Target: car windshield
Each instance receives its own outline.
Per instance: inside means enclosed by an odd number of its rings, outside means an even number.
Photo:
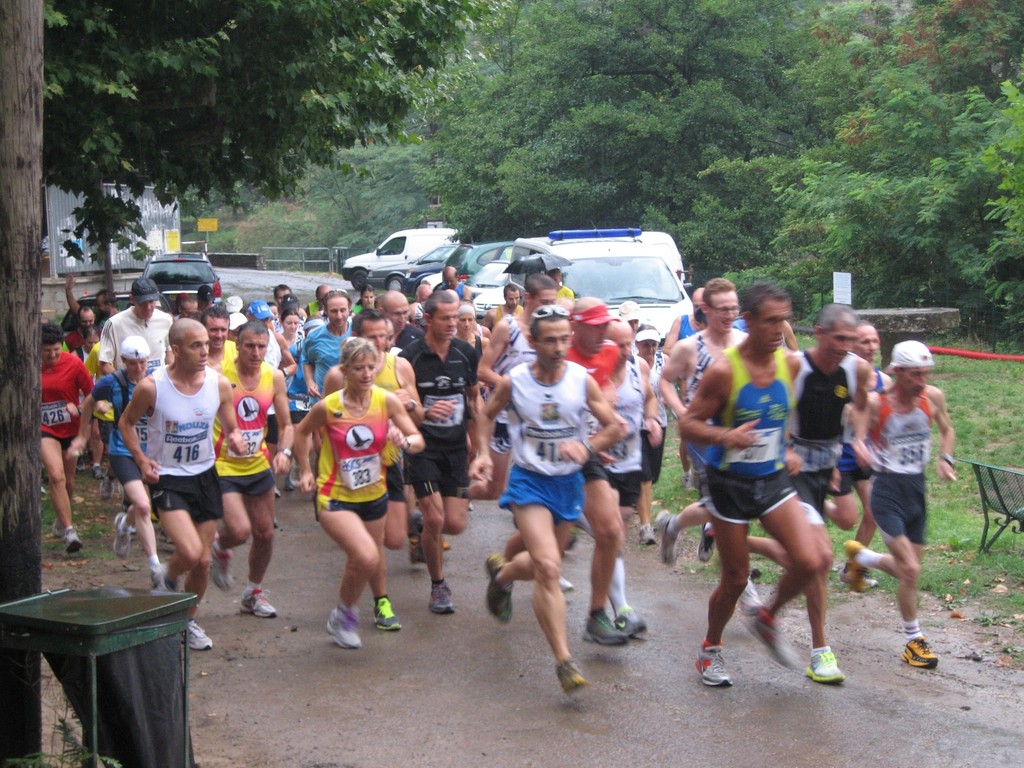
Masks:
[[[505,285],[508,281],[510,276],[505,271],[509,264],[509,260],[496,260],[485,265],[474,275],[467,280],[467,284],[476,287],[500,287]]]
[[[564,282],[579,296],[590,296],[598,298],[610,305],[616,305],[626,300],[651,303],[676,303],[683,300],[683,295],[667,264],[661,258],[628,256],[583,259],[564,269]]]
[[[147,273],[148,277],[158,284],[203,283],[212,283],[215,279],[211,267],[206,262],[183,262],[152,263]]]
[[[416,265],[444,262],[447,258],[458,245],[456,244],[444,245],[434,249],[415,261]]]

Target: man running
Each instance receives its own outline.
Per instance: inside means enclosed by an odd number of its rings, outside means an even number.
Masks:
[[[235,342],[228,338],[230,313],[221,303],[210,306],[201,313],[201,321],[207,330],[209,338],[209,353],[207,361],[208,366],[221,373],[224,360],[234,360],[237,355],[237,350]]]
[[[903,620],[906,644],[901,658],[911,666],[932,669],[938,665],[938,658],[925,639],[917,617],[918,585],[926,522],[925,468],[931,456],[931,423],[935,423],[939,430],[940,450],[935,472],[941,480],[955,481],[954,463],[955,431],[947,410],[943,391],[927,383],[934,361],[930,350],[919,341],[903,341],[893,347],[891,362],[892,383],[884,392],[870,399],[870,447],[856,439],[854,446],[863,465],[871,462],[875,469],[870,506],[890,554],[883,555],[866,548],[856,539],[845,542],[845,552],[850,561],[848,572],[852,591],[861,591],[864,568],[877,568],[899,580],[898,605]]]
[[[151,373],[158,367],[164,365],[167,348],[167,335],[174,318],[156,307],[161,294],[152,279],[140,277],[133,282],[131,288],[132,306],[109,318],[103,326],[99,350],[100,372],[105,375],[123,367],[119,352],[120,345],[127,336],[137,335],[145,338],[151,350],[147,372]]]
[[[780,543],[789,559],[771,606],[760,608],[752,618],[750,630],[764,643],[778,663],[793,667],[799,662],[776,625],[776,616],[783,606],[801,592],[811,580],[826,572],[831,558],[819,549],[816,537],[785,470],[787,422],[794,403],[793,382],[801,364],[797,358],[788,358],[783,346],[783,328],[791,313],[791,299],[781,287],[760,282],[745,290],[741,303],[749,334],[738,346],[726,349],[721,357],[706,370],[690,405],[680,420],[681,437],[709,447],[707,453],[708,510],[715,518],[716,538],[721,560],[720,581],[709,601],[707,633],[697,657],[697,667],[705,686],[729,686],[732,681],[724,666],[721,636],[749,579],[748,526],[755,519]]]
[[[489,442],[498,414],[507,414],[513,461],[509,486],[499,505],[511,511],[526,548],[506,563],[503,554],[491,554],[485,562],[488,575],[487,602],[490,612],[505,623],[511,619],[511,587],[514,581],[535,581],[532,606],[555,658],[557,676],[566,694],[588,684],[569,652],[565,618],[565,599],[559,585],[561,556],[571,534],[571,526],[582,514],[583,479],[580,467],[592,454],[609,448],[624,431],[593,380],[581,366],[564,360],[570,344],[569,312],[560,306],[544,306],[537,308],[531,317],[530,343],[536,352],[533,362],[515,367],[499,380],[478,426],[478,445]],[[490,455],[482,452],[474,461],[472,474],[484,483],[494,468]],[[587,441],[580,436],[579,424],[587,407],[602,425]]]
[[[345,291],[335,290],[326,294],[323,299],[328,324],[316,330],[305,338],[302,349],[303,371],[309,397],[315,400],[321,398],[324,379],[329,369],[339,363],[341,344],[351,333],[349,318],[351,304],[349,295]]]
[[[495,326],[507,316],[521,315],[525,312],[524,307],[520,304],[521,292],[517,284],[510,282],[503,287],[503,304],[490,308],[481,321],[482,325],[493,332]]]
[[[410,323],[410,307],[407,297],[399,291],[391,290],[385,293],[382,300],[383,310],[386,316],[392,323],[395,336],[394,346],[400,350],[408,346],[414,341],[424,336],[422,330]]]
[[[403,349],[401,356],[411,363],[415,376],[417,390],[425,412],[420,428],[427,445],[423,452],[409,457],[407,481],[412,484],[423,515],[422,546],[432,584],[429,609],[436,614],[449,614],[454,612],[450,589],[444,577],[444,555],[442,534],[457,535],[463,531],[468,521],[468,469],[467,434],[473,451],[477,453],[476,430],[468,430],[468,424],[478,413],[480,400],[477,379],[478,358],[472,346],[455,337],[459,300],[453,291],[441,290],[433,293],[423,305],[427,326],[425,337]]]
[[[245,323],[239,331],[236,360],[224,362],[222,373],[231,385],[234,412],[245,444],[244,451],[233,450],[227,443],[220,419],[214,423],[214,444],[217,456],[216,466],[223,506],[223,524],[212,545],[212,577],[219,589],[230,590],[234,581],[230,571],[231,549],[244,543],[253,535],[248,558],[248,584],[241,597],[241,611],[262,618],[276,618],[277,611],[267,600],[262,585],[273,551],[274,525],[275,474],[286,474],[291,468],[293,436],[283,373],[264,360],[271,331],[261,319]],[[276,420],[283,450],[271,459],[266,442],[268,421],[273,416]],[[270,414],[271,406],[275,406],[275,414]]]
[[[124,490],[123,510],[115,516],[114,552],[121,558],[129,555],[132,532],[137,533],[150,569],[151,579],[155,588],[162,588],[160,562],[157,552],[155,534],[151,516],[151,504],[149,492],[143,482],[139,468],[132,458],[121,435],[117,422],[129,403],[135,388],[145,376],[150,350],[146,340],[139,336],[129,336],[122,342],[119,352],[125,368],[120,371],[101,377],[82,405],[82,423],[77,436],[71,446],[71,453],[82,451],[89,440],[89,424],[94,407],[101,412],[109,412],[113,424],[109,439],[109,460],[111,469]],[[136,426],[137,436],[144,452],[148,434],[148,419],[144,414]]]
[[[172,324],[168,338],[174,362],[140,381],[118,425],[125,444],[139,467],[143,481],[152,486],[151,496],[162,526],[175,546],[175,554],[161,567],[163,588],[176,592],[179,578],[185,574],[184,587],[201,601],[208,584],[212,541],[223,513],[220,488],[214,464],[213,423],[219,417],[231,449],[242,456],[248,448],[235,419],[231,387],[227,379],[206,366],[209,345],[207,331],[198,321],[183,319]],[[211,650],[212,642],[195,620],[198,604],[189,610],[188,641],[192,650]],[[149,415],[147,450],[142,449],[136,429],[143,417]]]

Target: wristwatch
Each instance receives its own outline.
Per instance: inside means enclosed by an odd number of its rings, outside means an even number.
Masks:
[[[411,446],[411,436],[404,436],[403,446],[404,450],[408,451]]]
[[[955,462],[954,458],[951,454],[947,453],[940,454],[940,458],[950,466],[954,466],[954,462]]]
[[[293,459],[293,452],[290,448],[286,448],[281,451],[281,453],[289,459]]]

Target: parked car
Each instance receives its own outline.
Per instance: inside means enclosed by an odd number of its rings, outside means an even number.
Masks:
[[[211,286],[215,300],[221,298],[222,292],[219,278],[204,254],[188,253],[173,253],[153,257],[147,263],[142,276],[151,279],[172,304],[179,293],[197,293],[203,284]]]
[[[511,241],[501,241],[480,244],[458,249],[452,252],[443,267],[451,266],[455,268],[460,281],[465,281],[474,275],[485,265],[505,255],[511,256],[513,244]],[[433,275],[429,275],[425,280],[432,288],[437,286],[442,280],[440,272]]]
[[[125,310],[131,306],[131,294],[127,292],[115,293],[115,303],[118,312]],[[64,330],[69,332],[78,327],[77,317],[71,312],[67,311],[60,324]],[[160,294],[157,308],[172,315],[174,314],[174,306],[167,296]],[[80,306],[96,310],[97,303],[95,294],[81,296],[77,299]]]
[[[621,255],[630,254],[659,255],[682,282],[684,278],[685,269],[680,252],[671,236],[665,232],[645,231],[639,228],[572,230],[554,230],[545,237],[531,238],[520,238],[515,241],[513,259],[545,253],[552,253],[573,260],[578,253],[590,254],[599,251]]]
[[[457,231],[449,228],[420,228],[395,232],[387,238],[372,252],[347,258],[342,267],[342,276],[358,290],[365,284],[370,272],[394,266],[404,269],[409,263],[442,244],[451,241]]]
[[[422,277],[441,270],[447,258],[459,245],[458,243],[446,243],[437,247],[409,263],[405,263],[378,268],[370,271],[366,279],[367,284],[379,290],[398,290],[410,295]]]
[[[504,253],[500,257],[485,265],[474,275],[465,282],[472,290],[475,309],[478,320],[483,318],[489,310],[504,303],[504,288],[508,283],[513,282],[520,288],[521,298],[525,292],[522,275],[511,275],[505,271],[511,262],[511,253]]]

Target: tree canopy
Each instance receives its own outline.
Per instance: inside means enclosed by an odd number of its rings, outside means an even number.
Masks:
[[[483,0],[371,0],[341,3],[328,0],[185,0],[171,3],[75,0],[50,0],[46,8],[44,182],[86,196],[80,217],[89,228],[91,245],[108,242],[138,217],[133,204],[102,195],[100,184],[114,182],[136,193],[150,183],[165,203],[192,190],[202,194],[215,190],[230,198],[237,184],[249,185],[272,198],[291,190],[309,164],[331,165],[337,149],[402,134],[406,115],[436,79],[451,53],[460,48],[468,27],[483,10]]]

